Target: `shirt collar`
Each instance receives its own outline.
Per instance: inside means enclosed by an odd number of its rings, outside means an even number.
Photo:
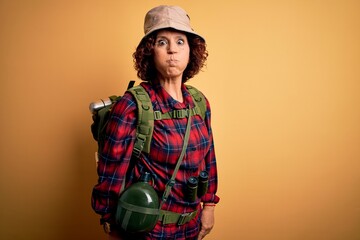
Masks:
[[[191,96],[185,85],[182,82],[181,89],[183,96],[183,103],[179,102],[170,96],[170,95],[160,84],[160,83],[155,82],[152,83],[148,85],[148,84],[141,83],[151,88],[151,91],[149,88],[150,97],[152,102],[156,102],[159,104],[155,104],[154,109],[155,110],[161,110],[162,114],[170,111],[174,109],[182,109],[190,107],[194,107],[194,104]],[[159,109],[155,109],[155,108],[159,107]]]

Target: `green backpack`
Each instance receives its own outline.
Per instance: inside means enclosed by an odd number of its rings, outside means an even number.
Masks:
[[[140,85],[134,87],[135,81],[130,81],[127,88],[127,92],[130,92],[136,100],[138,112],[138,118],[135,144],[133,150],[132,157],[140,157],[141,152],[150,153],[150,145],[152,137],[154,125],[154,120],[182,118],[187,117],[189,113],[186,109],[175,110],[165,113],[158,111],[154,111],[152,105],[150,98],[144,88]],[[105,132],[111,109],[116,102],[120,100],[122,96],[113,95],[106,99],[91,103],[89,107],[92,114],[93,123],[91,125],[91,130],[93,137],[97,142],[99,149],[104,140]],[[186,86],[194,101],[195,105],[194,109],[190,109],[192,115],[199,115],[205,120],[206,104],[205,98],[202,93],[192,86],[186,85]]]

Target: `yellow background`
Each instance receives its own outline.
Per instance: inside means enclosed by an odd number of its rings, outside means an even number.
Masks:
[[[88,110],[89,102],[114,94],[123,94],[129,79],[136,79],[131,56],[143,34],[143,19],[147,10],[162,3],[179,5],[186,9],[191,17],[193,28],[206,38],[210,55],[206,69],[189,82],[204,92],[212,104],[213,124],[218,162],[220,203],[216,208],[216,226],[206,239],[227,240],[360,240],[360,2],[355,0],[285,0],[263,1],[257,0],[189,1],[114,1],[85,1],[0,0],[0,134],[0,172],[0,239],[105,239],[97,217],[90,207],[91,190],[97,179],[93,157],[96,146],[90,132],[91,116]]]

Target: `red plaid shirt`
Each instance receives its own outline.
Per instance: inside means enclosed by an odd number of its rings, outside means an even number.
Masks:
[[[150,172],[154,178],[154,187],[161,199],[166,184],[171,177],[176,164],[182,150],[187,118],[160,120],[154,121],[154,129],[150,153],[146,154],[142,153],[139,159],[132,159],[129,167],[133,147],[135,140],[137,117],[137,108],[135,98],[130,94],[126,92],[121,99],[113,108],[106,132],[106,136],[103,149],[99,149],[98,184],[94,186],[92,197],[92,206],[95,211],[102,216],[101,222],[106,222],[114,223],[114,214],[116,210],[117,201],[124,177],[127,176],[126,182],[127,187],[137,180],[144,171]],[[207,107],[205,121],[198,115],[192,117],[191,130],[187,149],[169,196],[162,209],[180,213],[190,212],[200,208],[200,201],[217,203],[220,198],[216,195],[217,187],[217,171],[213,137],[211,128],[210,105],[206,99]],[[149,94],[154,109],[165,113],[174,109],[193,108],[194,104],[190,94],[183,84],[182,89],[184,99],[183,103],[176,101],[158,84],[151,84],[143,82],[141,84]],[[200,220],[201,210],[198,215],[191,221],[181,226],[174,224],[163,225],[159,221],[153,231],[146,234],[145,239],[190,239],[196,237],[200,229]],[[203,169],[209,172],[209,187],[206,194],[195,202],[189,202],[184,199],[185,188],[187,179],[192,176],[198,176]]]

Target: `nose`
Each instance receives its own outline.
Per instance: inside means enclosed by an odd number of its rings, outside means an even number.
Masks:
[[[174,42],[169,42],[168,45],[168,50],[167,48],[168,53],[176,53],[178,51],[178,47],[176,43]]]

